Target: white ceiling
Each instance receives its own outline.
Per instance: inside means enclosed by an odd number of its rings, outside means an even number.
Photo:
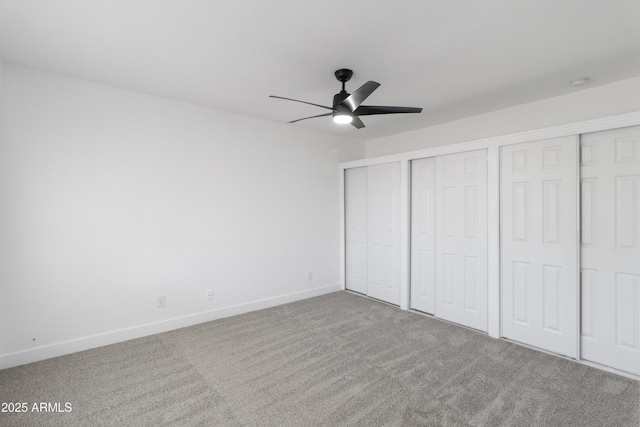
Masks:
[[[299,122],[290,126],[299,126],[368,140],[578,90],[568,84],[574,77],[591,76],[590,87],[640,75],[640,0],[627,0],[335,0],[0,0],[0,56],[7,62],[277,122],[282,122],[326,112],[318,107],[268,98],[272,94],[328,105],[341,87],[332,74],[341,67],[354,70],[353,80],[346,85],[349,93],[370,79],[382,84],[364,104],[424,107],[421,115],[363,116],[367,128],[361,129],[333,124],[328,117]]]

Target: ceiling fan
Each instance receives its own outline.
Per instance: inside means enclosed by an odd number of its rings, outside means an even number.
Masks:
[[[369,81],[350,94],[345,89],[345,83],[351,79],[354,71],[347,69],[340,69],[335,72],[335,76],[338,81],[342,83],[342,89],[338,94],[334,95],[332,107],[326,106],[304,101],[272,95],[269,97],[303,103],[331,110],[331,112],[314,116],[307,117],[287,122],[294,123],[303,120],[331,115],[335,123],[344,124],[351,124],[358,129],[365,127],[359,116],[383,114],[416,113],[420,113],[423,108],[407,107],[385,106],[374,106],[360,105],[375,90],[381,85],[377,82]]]

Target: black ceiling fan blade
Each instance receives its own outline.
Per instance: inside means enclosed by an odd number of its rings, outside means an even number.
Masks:
[[[416,113],[421,113],[423,108],[411,107],[382,106],[363,106],[358,107],[354,113],[354,114],[359,116],[366,115],[389,114]]]
[[[313,116],[303,118],[287,122],[289,123],[293,123],[304,120],[314,118],[328,116],[332,115],[334,113],[326,113],[324,114]]]
[[[361,119],[360,120],[357,116],[353,116],[353,120],[352,120],[351,124],[358,129],[364,128],[365,126]]]
[[[268,97],[286,100],[303,103],[323,108],[328,109],[334,111],[334,108],[317,104],[299,100],[295,99],[278,96],[272,95]]]
[[[342,103],[348,107],[352,112],[355,111],[366,98],[371,95],[371,93],[377,89],[381,85],[378,83],[373,81],[369,81],[363,85],[346,98]]]

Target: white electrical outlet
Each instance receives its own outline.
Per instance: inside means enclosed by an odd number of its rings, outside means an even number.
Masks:
[[[313,280],[313,272],[308,272],[308,279],[309,281]]]
[[[157,298],[157,306],[158,308],[162,308],[166,306],[166,302],[165,295],[159,295]]]
[[[209,300],[213,300],[214,298],[214,291],[212,289],[208,289],[210,290],[207,290],[207,299]]]

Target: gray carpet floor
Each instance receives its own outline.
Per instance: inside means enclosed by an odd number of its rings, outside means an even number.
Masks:
[[[285,305],[0,371],[0,402],[27,402],[31,405],[40,402],[71,404],[72,412],[0,414],[1,426],[199,425],[218,426],[533,426],[639,426],[640,417],[640,383],[629,379],[489,337],[482,334],[344,292],[339,292]]]

